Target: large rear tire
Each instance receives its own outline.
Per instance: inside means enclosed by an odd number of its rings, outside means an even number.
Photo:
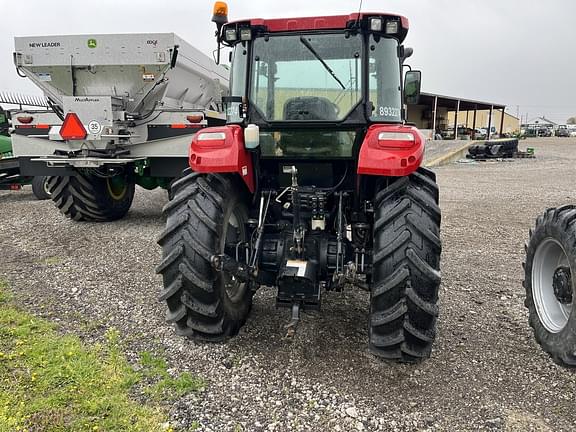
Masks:
[[[135,189],[135,184],[130,175],[126,173],[112,177],[101,177],[91,174],[77,173],[77,176],[52,177],[49,182],[49,189],[51,193],[51,197],[60,211],[66,216],[76,221],[89,221],[98,222],[111,221],[123,218],[129,210],[133,200]]]
[[[525,304],[529,312],[529,324],[533,328],[535,339],[557,364],[567,367],[576,367],[576,307],[573,307],[576,296],[576,288],[573,277],[576,266],[576,205],[567,205],[562,207],[549,209],[537,219],[535,229],[530,231],[530,237],[526,247],[526,254],[524,287],[526,291]]]
[[[369,334],[369,348],[376,356],[401,362],[416,362],[429,357],[436,334],[437,305],[440,282],[440,264],[441,248],[440,231],[441,213],[438,204],[438,189],[433,172],[420,167],[414,174],[399,179],[376,194],[375,205],[373,274],[371,290]]]
[[[239,282],[225,272],[215,272],[210,257],[224,252],[226,244],[235,244],[248,240],[246,225],[248,215],[243,192],[228,178],[218,175],[201,175],[190,172],[173,184],[171,191],[173,198],[163,209],[167,219],[166,228],[160,236],[158,242],[163,248],[163,259],[156,271],[163,276],[164,287],[159,296],[159,301],[166,301],[168,308],[166,316],[167,322],[174,323],[178,334],[202,341],[222,341],[236,334],[245,322],[251,308],[253,292],[249,284]]]

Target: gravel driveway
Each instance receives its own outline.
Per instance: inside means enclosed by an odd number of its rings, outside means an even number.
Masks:
[[[18,303],[26,309],[60,323],[64,330],[76,333],[91,341],[100,339],[108,326],[120,329],[131,361],[143,350],[163,352],[174,372],[190,371],[207,379],[205,392],[189,395],[171,405],[171,418],[186,427],[196,420],[204,431],[274,431],[297,430],[329,431],[460,430],[576,430],[576,374],[555,365],[534,343],[523,304],[522,274],[523,244],[536,216],[550,206],[576,201],[573,190],[576,181],[576,138],[521,141],[521,147],[535,146],[538,159],[453,165],[437,168],[443,213],[443,275],[439,332],[432,358],[417,366],[391,364],[372,357],[367,350],[368,297],[364,292],[326,293],[321,313],[305,313],[293,342],[282,340],[290,311],[275,309],[273,290],[259,291],[250,318],[238,337],[224,345],[196,344],[175,335],[172,328],[164,323],[164,305],[155,301],[162,282],[153,271],[161,256],[154,239],[163,227],[161,208],[167,199],[165,191],[139,192],[126,220],[106,224],[74,223],[61,216],[50,202],[35,201],[31,192],[0,192],[0,276],[8,280]]]

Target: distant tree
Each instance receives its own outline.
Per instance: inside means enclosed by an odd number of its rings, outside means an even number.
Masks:
[[[576,124],[576,117],[571,117],[565,122],[568,124]]]

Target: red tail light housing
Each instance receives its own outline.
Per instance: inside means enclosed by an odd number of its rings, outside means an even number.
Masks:
[[[29,124],[32,122],[33,118],[32,116],[18,116],[17,119],[20,123],[25,124]]]
[[[390,176],[405,176],[410,174],[418,168],[423,160],[425,143],[424,137],[415,127],[404,125],[382,124],[373,124],[368,130],[360,149],[357,171],[358,174],[367,175]]]
[[[196,114],[192,115],[188,115],[186,118],[189,123],[199,123],[203,121],[204,117],[200,114]]]
[[[60,136],[65,140],[82,140],[86,138],[87,132],[77,114],[70,112],[66,116],[60,130]]]

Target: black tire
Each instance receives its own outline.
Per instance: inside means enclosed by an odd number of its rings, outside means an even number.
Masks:
[[[573,278],[566,284],[567,294],[573,300],[567,304],[564,298],[563,303],[571,308],[571,312],[567,314],[567,320],[562,328],[553,328],[554,320],[551,325],[548,317],[550,312],[542,310],[543,299],[541,293],[545,293],[547,289],[552,291],[555,299],[561,304],[554,292],[554,286],[550,278],[546,278],[543,268],[548,265],[546,261],[546,252],[550,258],[553,250],[550,246],[558,245],[566,260],[564,264],[573,276],[576,269],[576,205],[567,205],[562,207],[548,209],[545,213],[537,218],[535,229],[531,230],[529,240],[526,245],[526,260],[524,264],[525,276],[523,285],[526,291],[525,305],[529,312],[529,324],[533,329],[536,342],[547,352],[556,363],[563,366],[572,368],[576,367],[576,307],[573,307],[576,296],[576,286]]]
[[[38,200],[46,200],[51,198],[49,187],[49,183],[50,177],[46,176],[37,176],[33,177],[32,184],[32,189],[33,193]]]
[[[440,231],[441,213],[438,203],[439,194],[434,172],[420,167],[414,174],[399,179],[377,193],[374,204],[375,214],[374,233],[373,281],[371,288],[369,335],[369,345],[371,352],[380,357],[401,362],[416,362],[429,357],[436,334],[436,324],[438,313],[437,301],[440,282],[440,264],[441,248]]]
[[[210,341],[222,341],[236,334],[245,322],[251,309],[253,292],[249,284],[236,284],[223,272],[216,272],[211,265],[211,256],[224,252],[224,243],[247,240],[246,223],[248,215],[243,192],[229,178],[218,175],[201,175],[190,172],[172,185],[173,198],[163,210],[167,218],[166,228],[160,236],[158,242],[163,248],[163,259],[156,271],[163,276],[164,288],[159,296],[159,301],[166,301],[168,307],[166,321],[175,324],[177,333],[197,340]],[[226,288],[226,281],[237,288],[230,294]],[[232,215],[236,221],[237,229],[230,230]],[[235,233],[236,241],[226,237]]]
[[[76,176],[56,177],[51,177],[49,184],[52,199],[60,211],[66,216],[76,221],[84,221],[101,222],[117,220],[125,216],[129,210],[133,200],[136,185],[128,173],[106,178],[90,174],[78,173]]]

